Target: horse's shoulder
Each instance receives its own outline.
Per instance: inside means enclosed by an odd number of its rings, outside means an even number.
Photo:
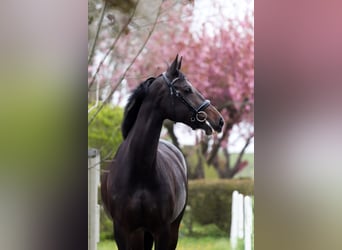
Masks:
[[[185,174],[186,175],[187,175],[187,171],[186,162],[183,154],[175,145],[168,141],[161,139],[160,138],[158,150],[160,154],[167,154],[172,157],[177,157],[175,158],[179,160],[174,162],[179,162],[179,165]]]

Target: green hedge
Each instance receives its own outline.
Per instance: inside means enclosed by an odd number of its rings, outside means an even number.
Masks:
[[[218,227],[226,232],[230,233],[231,215],[232,196],[232,192],[236,190],[245,195],[254,195],[254,179],[228,179],[224,180],[220,179],[221,180],[195,180],[189,181],[189,195],[188,204],[190,207],[191,222],[197,222],[203,225],[212,224],[216,224]]]

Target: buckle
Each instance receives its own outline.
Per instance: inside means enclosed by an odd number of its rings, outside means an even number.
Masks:
[[[196,120],[199,122],[205,122],[207,119],[207,114],[203,111],[198,111],[200,112],[196,113]],[[203,116],[203,118],[199,117],[202,116]]]

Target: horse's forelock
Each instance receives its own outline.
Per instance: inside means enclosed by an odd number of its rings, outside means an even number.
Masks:
[[[122,131],[123,139],[127,137],[129,132],[133,126],[137,117],[141,105],[148,91],[148,89],[149,85],[155,80],[154,76],[146,80],[139,85],[133,92],[129,98],[128,102],[125,108],[124,115],[124,117],[122,125]]]

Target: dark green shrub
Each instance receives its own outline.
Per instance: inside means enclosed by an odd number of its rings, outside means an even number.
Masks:
[[[88,127],[88,148],[95,148],[100,150],[101,158],[102,161],[112,159],[117,151],[118,147],[122,141],[121,126],[122,121],[123,117],[123,109],[119,107],[113,107],[109,105],[105,105],[101,111],[98,114],[95,119]],[[95,110],[88,115],[90,119],[94,114]],[[101,168],[103,168],[105,164],[101,164]]]
[[[218,227],[226,232],[230,233],[231,215],[232,196],[232,192],[236,190],[245,195],[253,195],[254,191],[254,179],[228,179],[224,180],[220,180],[199,180],[189,181],[189,197],[188,204],[191,208],[192,221],[198,222],[203,225],[212,224],[216,224]]]

